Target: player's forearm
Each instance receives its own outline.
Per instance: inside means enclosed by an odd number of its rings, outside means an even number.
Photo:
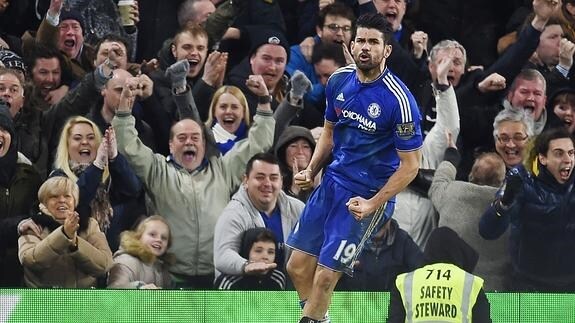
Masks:
[[[372,199],[377,205],[381,205],[406,188],[416,176],[419,168],[419,163],[421,152],[417,151],[409,160],[402,160],[399,167],[389,179],[387,182]]]
[[[319,172],[331,154],[333,146],[333,127],[326,124],[321,134],[317,144],[310,162],[307,168],[310,170],[312,175],[311,178],[314,178]]]

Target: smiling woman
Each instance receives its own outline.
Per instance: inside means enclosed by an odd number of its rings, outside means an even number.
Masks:
[[[124,158],[117,150],[115,134],[112,128],[107,130],[103,137],[95,123],[85,117],[77,116],[69,119],[64,126],[58,144],[54,165],[55,169],[50,176],[57,175],[66,176],[79,184],[80,191],[78,211],[81,217],[92,217],[96,219],[102,231],[106,233],[109,242],[113,250],[117,249],[118,235],[124,228],[119,227],[121,222],[114,220],[114,216],[119,217],[122,213],[114,214],[114,207],[129,199],[138,197],[141,189],[141,184]]]
[[[205,125],[211,127],[214,134],[215,140],[221,153],[225,154],[233,147],[236,142],[247,137],[248,129],[250,125],[250,116],[248,104],[245,96],[241,90],[235,86],[222,86],[214,93],[212,101],[210,105],[209,115]]]
[[[95,287],[97,276],[105,274],[112,264],[112,254],[104,236],[95,220],[91,218],[81,218],[75,210],[79,199],[79,189],[73,180],[60,176],[50,177],[40,188],[38,194],[40,212],[31,217],[34,223],[42,228],[39,233],[29,229],[21,235],[18,241],[18,256],[24,268],[24,279],[27,286],[32,287],[55,287],[80,288]]]

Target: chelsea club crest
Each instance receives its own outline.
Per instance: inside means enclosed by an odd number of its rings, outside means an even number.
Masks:
[[[371,103],[368,107],[367,111],[370,117],[375,118],[379,117],[381,113],[381,109],[379,105],[376,103]]]

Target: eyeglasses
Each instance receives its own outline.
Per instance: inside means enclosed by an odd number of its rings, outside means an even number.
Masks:
[[[334,32],[339,32],[337,31],[341,30],[346,33],[351,31],[351,26],[341,26],[337,24],[330,24],[324,26]]]
[[[528,137],[528,135],[516,134],[515,135],[511,137],[506,135],[498,136],[496,136],[496,137],[500,143],[504,144],[508,144],[511,140],[512,141],[515,143],[519,143],[525,141]]]

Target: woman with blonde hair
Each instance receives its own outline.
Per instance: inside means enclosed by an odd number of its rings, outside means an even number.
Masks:
[[[28,287],[48,287],[87,288],[96,286],[97,277],[105,274],[112,265],[112,253],[104,235],[95,219],[86,217],[80,217],[76,209],[80,195],[78,186],[72,179],[61,176],[56,176],[48,179],[40,188],[38,192],[39,207],[40,212],[30,218],[42,229],[39,235],[31,229],[24,232],[18,239],[18,256],[24,268],[24,281]]]
[[[172,238],[169,225],[163,217],[158,215],[154,215],[144,219],[134,231],[124,231],[121,236],[121,244],[120,248],[114,255],[114,264],[108,276],[108,288],[125,288],[148,289],[168,288],[171,287],[171,278],[168,268],[175,260],[174,255],[166,251],[171,246]]]
[[[81,216],[93,216],[99,224],[101,229],[106,235],[112,250],[116,250],[120,232],[132,225],[122,219],[123,209],[121,205],[129,199],[137,198],[142,188],[141,183],[123,156],[118,153],[115,134],[112,128],[107,129],[103,137],[95,123],[84,117],[76,116],[69,119],[63,127],[57,149],[54,170],[50,176],[57,175],[65,176],[75,181],[79,187],[79,203],[78,210]]]
[[[234,145],[238,141],[246,138],[250,124],[250,114],[248,104],[244,94],[237,86],[232,86],[224,85],[217,90],[214,94],[210,105],[208,118],[206,122],[206,126],[212,129],[213,135],[219,150],[223,154],[227,153]]]

